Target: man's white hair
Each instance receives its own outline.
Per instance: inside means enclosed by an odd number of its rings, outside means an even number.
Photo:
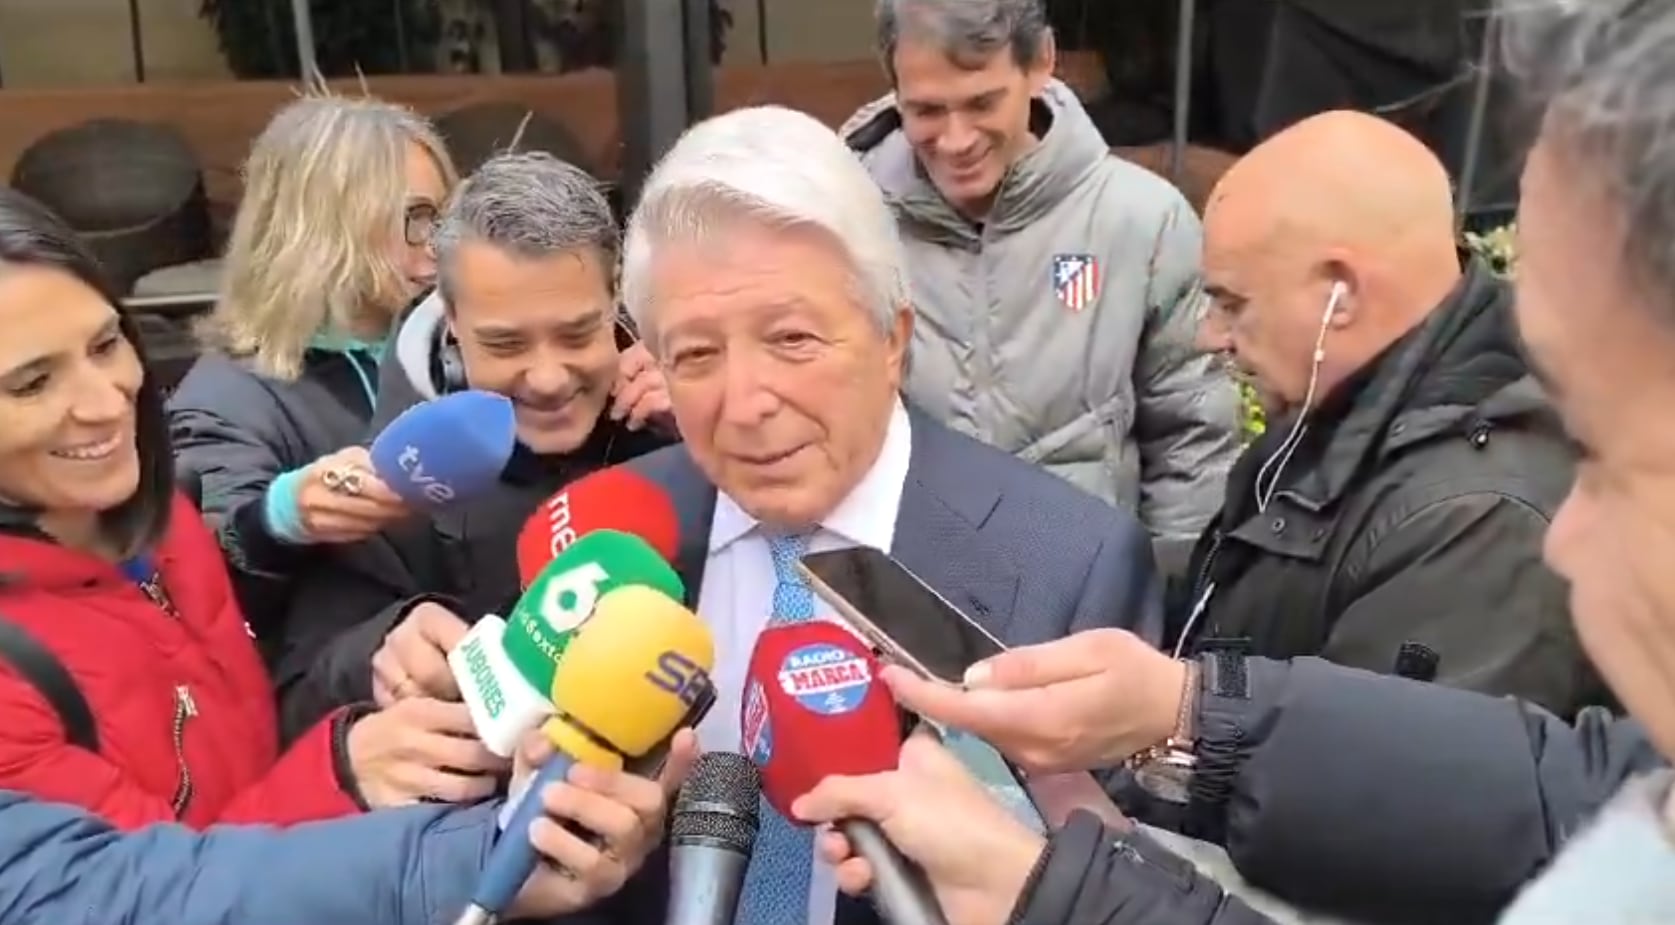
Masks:
[[[669,242],[703,240],[741,219],[771,228],[814,228],[828,235],[842,248],[851,266],[856,300],[871,314],[881,334],[889,331],[896,312],[910,303],[902,247],[894,219],[877,186],[859,160],[834,131],[807,114],[779,106],[761,106],[734,110],[692,126],[677,142],[649,176],[628,227],[623,248],[620,289],[627,310],[652,347],[650,273],[657,248]]]

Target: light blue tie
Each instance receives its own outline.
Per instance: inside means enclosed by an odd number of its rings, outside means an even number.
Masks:
[[[738,925],[799,925],[806,921],[809,889],[813,870],[813,842],[811,829],[795,826],[782,817],[764,800],[761,804],[761,830],[749,865],[737,921]],[[793,566],[808,547],[808,535],[767,535],[776,577],[770,625],[810,621],[816,617],[813,592]]]

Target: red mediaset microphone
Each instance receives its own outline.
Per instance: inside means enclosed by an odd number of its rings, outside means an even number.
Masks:
[[[877,679],[878,661],[865,645],[842,627],[819,620],[770,627],[759,635],[746,680],[741,713],[742,750],[760,767],[764,797],[780,815],[791,821],[790,805],[830,775],[866,775],[895,769],[902,740],[900,717],[888,689]],[[857,853],[866,858],[875,872],[871,891],[886,920],[896,925],[947,925],[921,872],[898,854],[872,821],[853,819],[837,823]]]
[[[569,485],[541,503],[519,533],[515,547],[520,581],[525,588],[562,552],[583,535],[602,529],[616,530],[640,538],[667,561],[674,561],[678,550],[679,531],[677,514],[669,497],[656,483],[629,469],[619,466],[594,472]]]

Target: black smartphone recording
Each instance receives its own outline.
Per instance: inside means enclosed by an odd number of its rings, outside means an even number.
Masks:
[[[897,561],[874,548],[855,548],[807,554],[800,561],[815,581],[815,588],[839,611],[839,615],[879,649],[883,657],[904,662],[906,666],[951,684],[960,684],[968,666],[1002,652],[1005,648],[990,634]]]

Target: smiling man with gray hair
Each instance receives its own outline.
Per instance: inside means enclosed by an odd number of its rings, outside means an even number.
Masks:
[[[498,392],[513,401],[518,445],[493,488],[424,515],[423,523],[401,524],[364,542],[323,550],[304,576],[287,618],[276,675],[287,717],[300,722],[351,701],[459,697],[445,655],[482,613],[504,613],[521,591],[515,548],[517,530],[542,502],[578,477],[672,443],[662,424],[645,425],[645,418],[660,416],[661,382],[644,356],[641,376],[631,376],[625,356],[637,348],[619,319],[614,280],[620,233],[598,182],[584,171],[544,153],[505,153],[487,160],[456,192],[435,235],[440,291],[410,312],[382,363],[372,433],[415,404],[466,388]]]
[[[907,394],[939,420],[1055,473],[1138,516],[1171,549],[1190,543],[1219,506],[1223,481],[1239,446],[1236,392],[1228,378],[1191,343],[1203,302],[1198,282],[1201,225],[1186,200],[1163,179],[1113,156],[1071,89],[1053,78],[1056,51],[1041,0],[878,0],[878,47],[895,92],[859,110],[842,131],[881,188],[902,231],[918,320]]]
[[[776,107],[738,109],[695,126],[682,137],[649,179],[626,234],[621,275],[624,300],[665,375],[673,413],[685,442],[628,464],[662,485],[679,513],[684,548],[676,560],[692,605],[710,626],[715,639],[717,704],[699,734],[706,749],[742,750],[739,719],[746,669],[759,633],[773,623],[833,617],[791,566],[802,553],[867,546],[890,554],[996,638],[1009,645],[1052,639],[1095,626],[1124,626],[1155,639],[1158,602],[1146,534],[1135,519],[1028,463],[953,431],[907,405],[900,396],[917,317],[895,220],[863,167],[830,129],[804,114]],[[764,808],[766,820],[751,863],[739,925],[828,925],[875,921],[869,907],[835,907],[831,871],[813,864],[810,838]]]

